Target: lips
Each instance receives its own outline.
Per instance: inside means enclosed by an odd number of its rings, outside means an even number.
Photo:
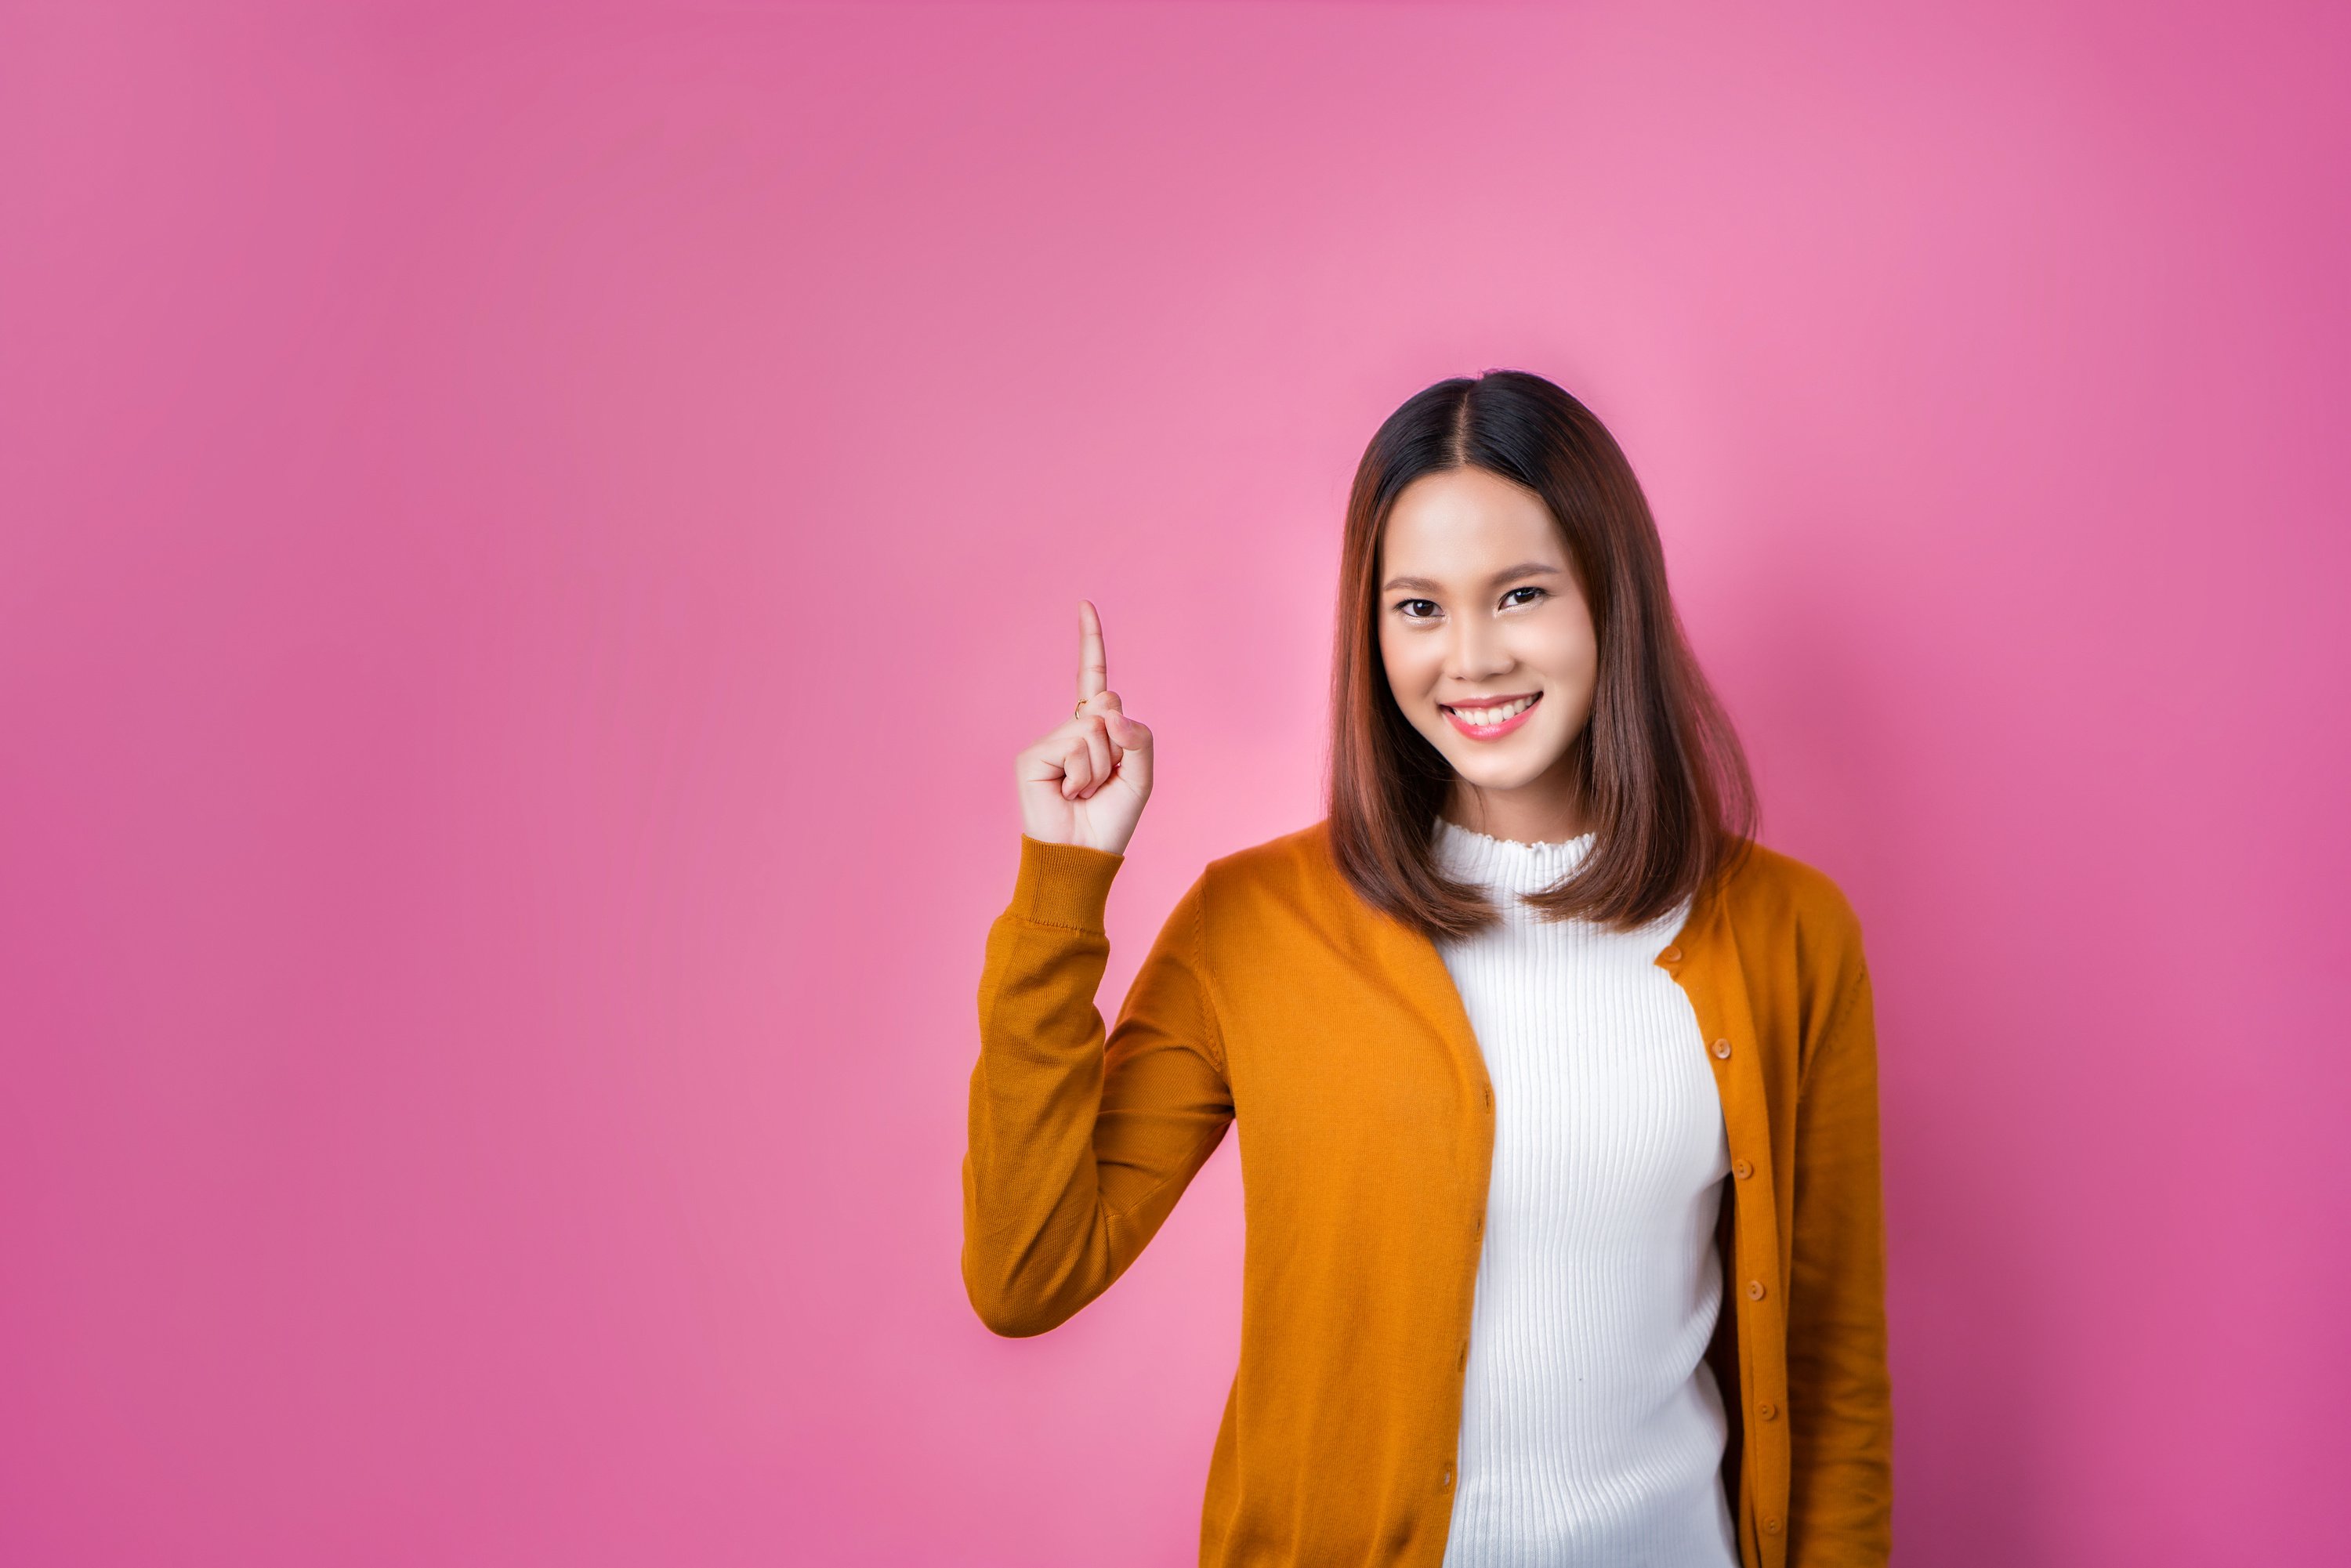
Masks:
[[[1506,736],[1523,725],[1539,706],[1541,693],[1537,692],[1504,695],[1458,705],[1439,704],[1440,708],[1458,732],[1468,737],[1479,740],[1493,740]],[[1463,716],[1458,708],[1466,707],[1473,711],[1487,711],[1494,707],[1505,706],[1522,698],[1529,699],[1525,707],[1516,714],[1498,723],[1486,725],[1473,724]]]

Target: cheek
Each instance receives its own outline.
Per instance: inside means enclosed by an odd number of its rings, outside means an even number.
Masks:
[[[1407,635],[1397,635],[1384,630],[1380,641],[1380,653],[1390,686],[1401,704],[1409,711],[1413,703],[1432,689],[1435,682],[1434,657],[1418,640]]]
[[[1539,640],[1525,650],[1526,662],[1569,690],[1589,693],[1596,676],[1597,648],[1589,625],[1562,618],[1559,623],[1544,627]]]

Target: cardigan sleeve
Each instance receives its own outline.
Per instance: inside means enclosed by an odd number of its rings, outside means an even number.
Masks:
[[[967,1155],[964,1163],[964,1278],[972,1305],[989,1330],[1010,1337],[1040,1334],[1067,1320],[1119,1278],[1154,1235],[1190,1180],[1224,1136],[1233,1114],[1217,1026],[1202,966],[1204,873],[1178,901],[1140,967],[1113,1027],[1106,1030],[1095,997],[1109,956],[1103,919],[1110,885],[1124,857],[1083,846],[1047,843],[1023,834],[1013,899],[989,929],[978,995],[979,1056],[970,1080]]]
[[[1791,1457],[1789,1568],[1879,1568],[1890,1555],[1892,1412],[1887,1365],[1876,1057],[1872,992],[1856,923],[1846,910],[1846,932],[1804,1055],[1796,1111],[1792,1273],[1788,1289],[1787,1363]]]

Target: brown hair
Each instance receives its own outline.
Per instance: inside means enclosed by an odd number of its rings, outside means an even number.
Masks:
[[[1593,618],[1599,651],[1592,716],[1572,748],[1595,842],[1573,872],[1553,888],[1527,897],[1541,918],[1585,917],[1626,929],[1661,916],[1733,866],[1753,834],[1757,803],[1745,757],[1728,717],[1695,661],[1669,598],[1661,543],[1644,493],[1619,445],[1588,408],[1552,382],[1529,372],[1505,370],[1441,382],[1411,397],[1382,424],[1364,452],[1348,500],[1336,629],[1328,813],[1331,846],[1343,874],[1368,902],[1432,936],[1466,935],[1499,918],[1480,889],[1442,875],[1431,849],[1437,817],[1456,776],[1450,763],[1401,713],[1387,679],[1378,637],[1380,542],[1395,498],[1425,475],[1474,465],[1526,486],[1544,501],[1559,529]]]

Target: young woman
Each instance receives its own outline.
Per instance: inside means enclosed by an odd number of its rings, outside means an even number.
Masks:
[[[979,994],[981,1052],[971,1080],[963,1271],[975,1309],[997,1333],[1035,1335],[1070,1318],[1130,1266],[1231,1123],[1240,1129],[1247,1227],[1242,1353],[1211,1460],[1199,1555],[1202,1564],[1671,1565],[1675,1568],[1856,1568],[1887,1560],[1891,1493],[1875,1048],[1870,987],[1855,915],[1824,874],[1754,843],[1745,761],[1679,631],[1648,506],[1619,446],[1582,403],[1539,376],[1504,371],[1428,387],[1386,420],[1362,459],[1345,521],[1327,815],[1311,826],[1211,862],[1169,915],[1107,1033],[1094,999],[1107,955],[1102,912],[1152,783],[1152,737],[1110,690],[1099,618],[1085,603],[1075,713],[1017,758],[1023,832],[1012,902],[990,930]]]

